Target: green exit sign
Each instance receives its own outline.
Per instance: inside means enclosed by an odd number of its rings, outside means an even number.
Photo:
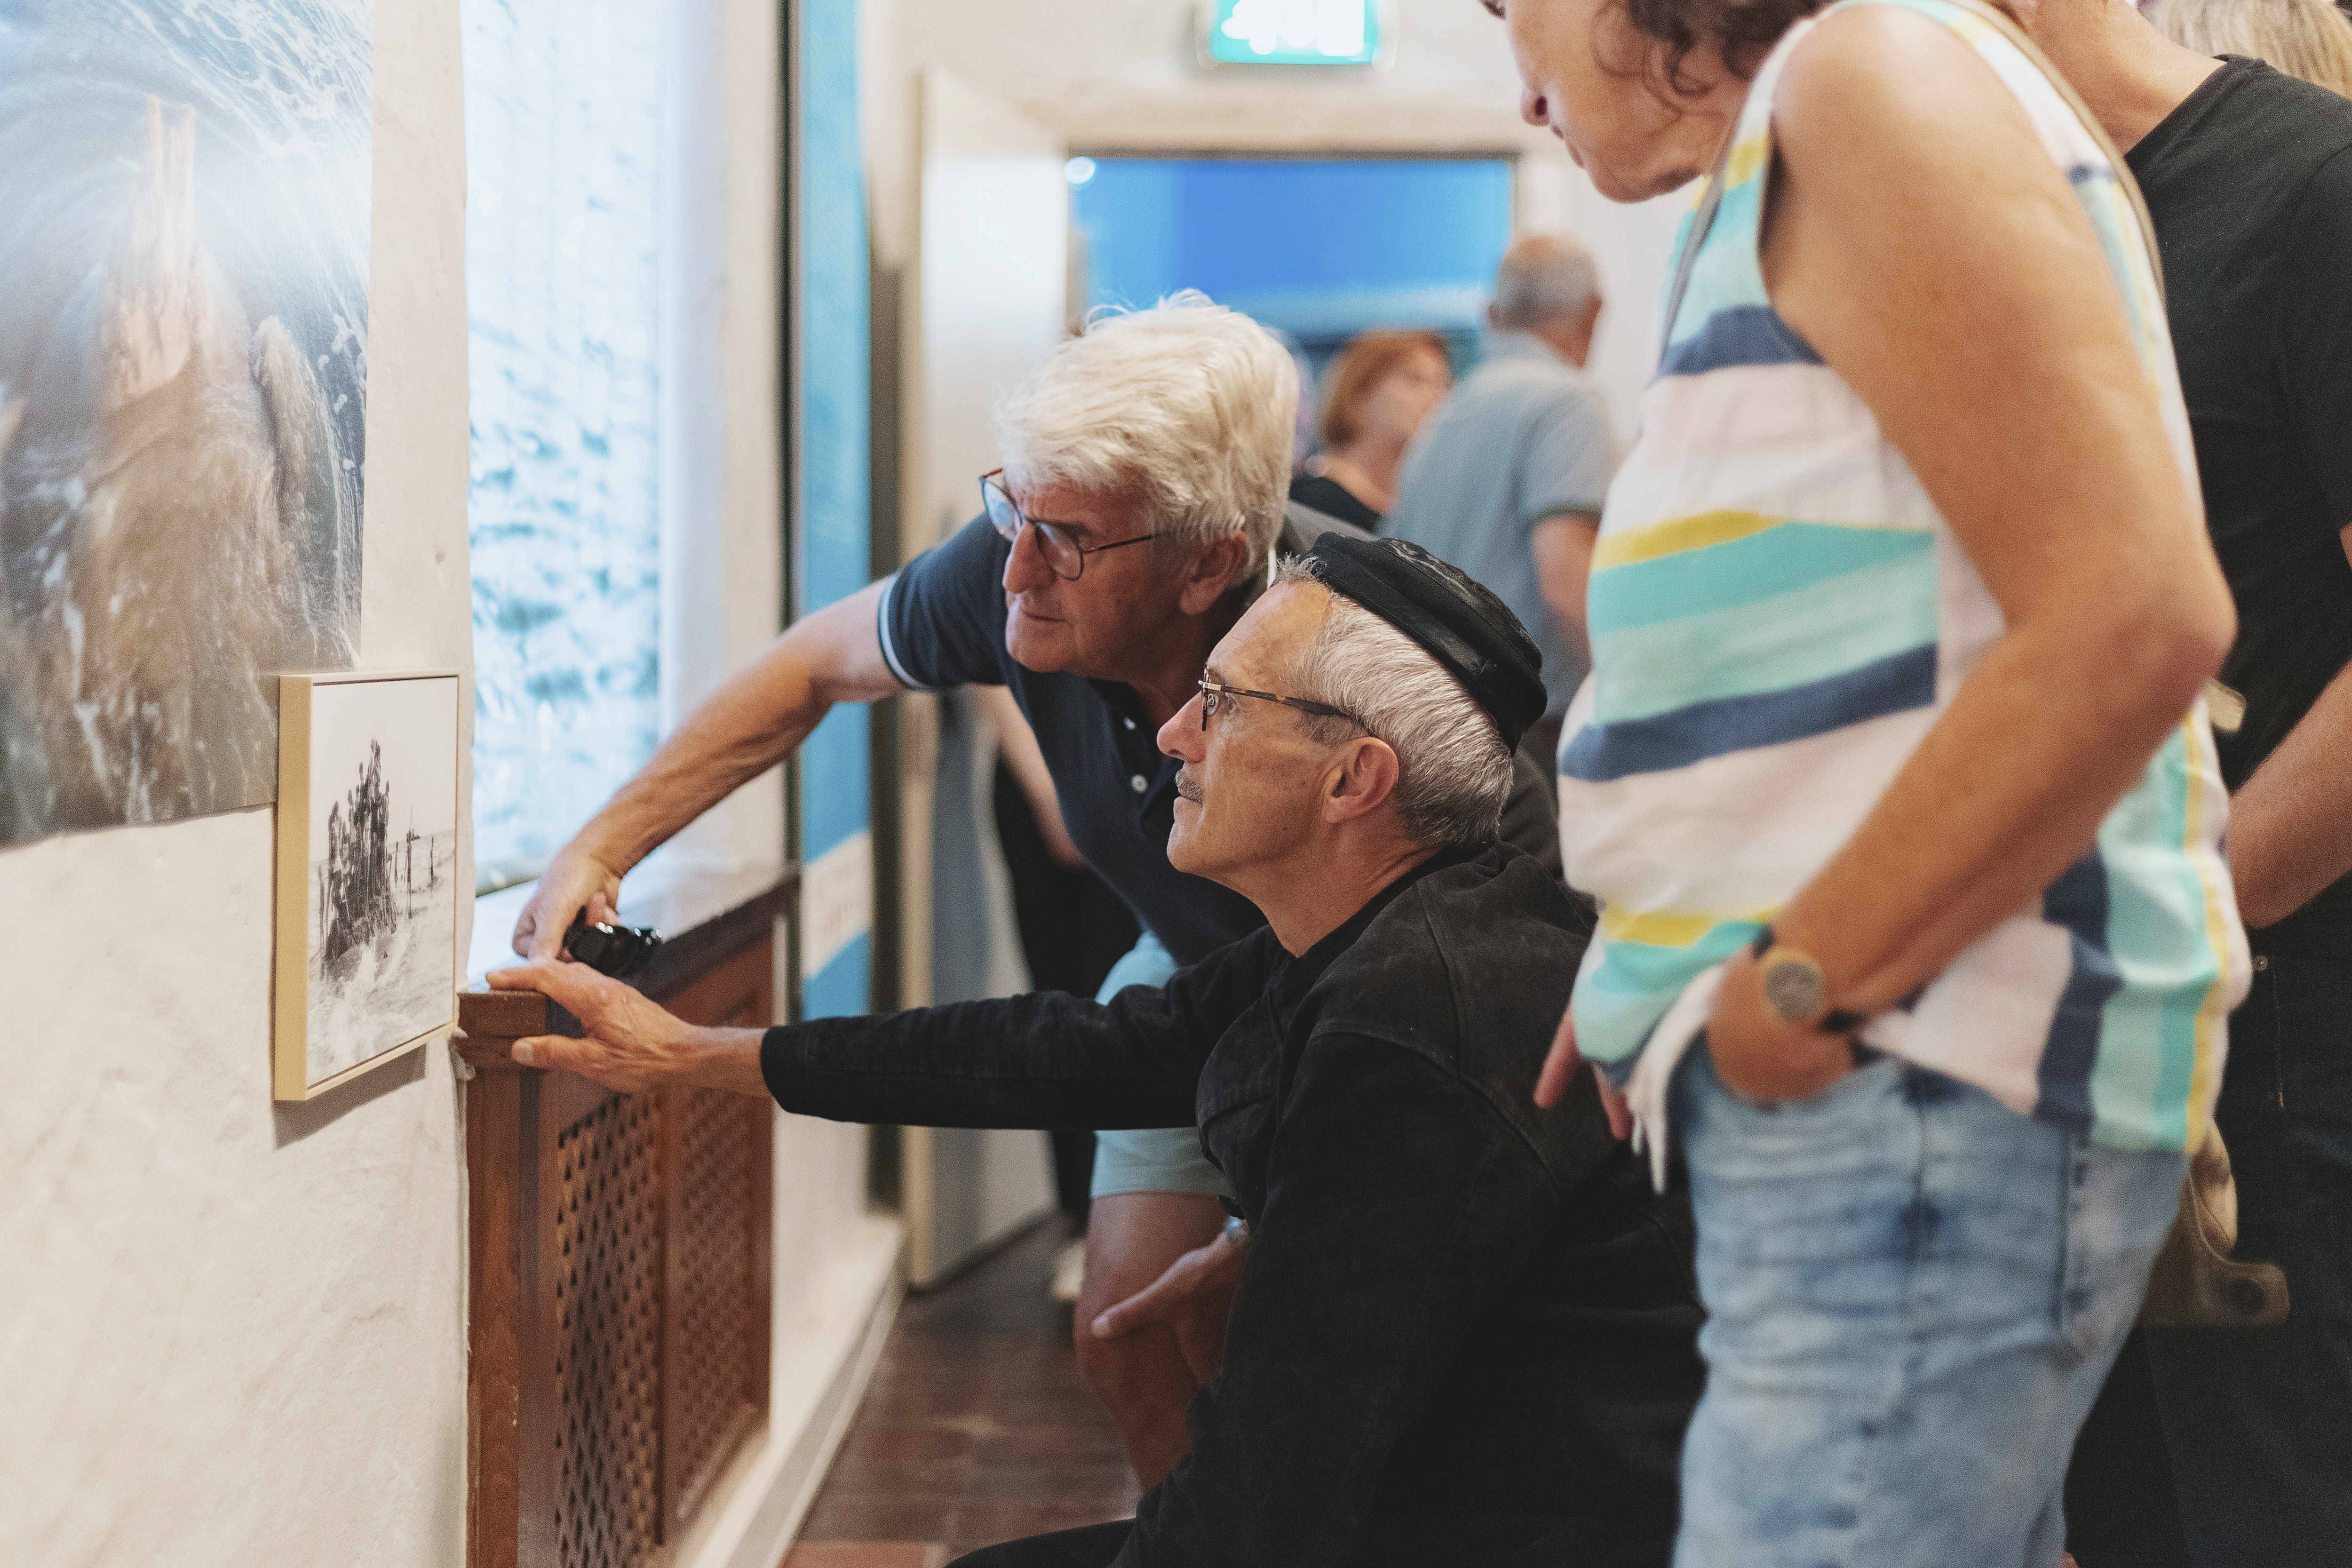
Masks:
[[[1205,61],[1214,65],[1360,66],[1383,62],[1382,0],[1202,0],[1203,26],[1202,53]]]

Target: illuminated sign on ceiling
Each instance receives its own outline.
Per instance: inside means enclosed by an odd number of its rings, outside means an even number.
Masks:
[[[1202,0],[1204,26],[1202,50],[1205,62],[1219,65],[1370,65],[1381,62],[1382,47],[1381,0]]]

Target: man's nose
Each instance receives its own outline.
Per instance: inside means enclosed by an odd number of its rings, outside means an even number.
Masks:
[[[1205,735],[1201,710],[1204,697],[1197,692],[1162,725],[1156,737],[1159,749],[1164,753],[1188,763],[1200,760],[1205,755]]]
[[[1535,127],[1549,130],[1548,101],[1544,94],[1531,88],[1523,88],[1521,98],[1521,112],[1523,121]]]
[[[1048,586],[1055,580],[1055,575],[1044,557],[1036,529],[1024,523],[1013,540],[1002,581],[1005,592],[1018,594]]]

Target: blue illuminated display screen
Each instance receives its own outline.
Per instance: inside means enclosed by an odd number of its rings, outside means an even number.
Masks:
[[[1073,163],[1073,216],[1086,243],[1089,304],[1137,308],[1181,289],[1194,289],[1318,348],[1373,326],[1428,328],[1475,336],[1482,323],[1495,270],[1512,231],[1512,172],[1503,160],[1379,160],[1105,159]]]
[[[1364,65],[1376,63],[1381,47],[1380,0],[1205,0],[1210,5],[1205,51],[1210,60],[1222,64],[1305,65]]]

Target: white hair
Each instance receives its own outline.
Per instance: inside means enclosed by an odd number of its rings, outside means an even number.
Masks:
[[[1534,235],[1514,241],[1498,267],[1490,314],[1494,326],[1507,330],[1523,330],[1577,314],[1600,294],[1597,267],[1591,251],[1578,241],[1561,235]]]
[[[1291,670],[1292,694],[1342,709],[1396,752],[1400,772],[1394,795],[1402,828],[1415,844],[1429,847],[1474,847],[1496,838],[1513,781],[1513,758],[1495,721],[1451,672],[1395,626],[1317,579],[1308,562],[1302,557],[1284,563],[1276,584],[1301,583],[1322,591],[1326,608],[1317,635]],[[1349,733],[1348,720],[1306,715],[1307,731],[1321,743],[1336,743]]]
[[[1234,581],[1263,577],[1284,515],[1299,385],[1291,357],[1265,328],[1188,289],[1139,311],[1092,311],[1083,335],[1067,341],[994,411],[998,448],[1009,477],[1020,485],[1065,484],[1090,491],[1140,490],[1166,552],[1185,552],[1238,533],[1249,542],[1249,556]]]

